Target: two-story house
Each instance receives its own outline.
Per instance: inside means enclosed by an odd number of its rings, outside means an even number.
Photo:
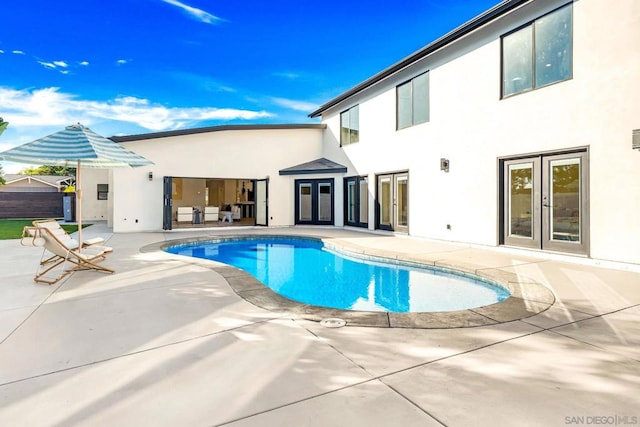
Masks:
[[[420,237],[487,246],[505,246],[570,254],[640,265],[640,151],[640,111],[640,3],[636,0],[507,0],[319,107],[309,116],[322,119],[319,125],[227,126],[113,138],[156,163],[150,170],[114,170],[99,179],[110,182],[114,194],[97,217],[106,215],[116,231],[172,229],[173,208],[181,203],[198,206],[240,203],[254,205],[245,214],[253,225],[283,226],[318,224],[390,231]]]

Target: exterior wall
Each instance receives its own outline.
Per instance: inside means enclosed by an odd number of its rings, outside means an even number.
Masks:
[[[347,175],[369,175],[370,195],[375,195],[375,173],[409,170],[409,233],[416,236],[493,246],[499,243],[499,212],[498,161],[500,157],[581,147],[589,148],[590,257],[632,263],[640,263],[640,227],[637,220],[640,203],[640,153],[631,149],[631,131],[640,127],[640,59],[640,3],[635,0],[608,1],[583,0],[573,3],[573,79],[500,100],[501,58],[500,36],[566,3],[562,1],[533,2],[459,40],[356,96],[324,112],[322,122],[327,124],[323,156],[349,166]],[[430,122],[395,131],[395,86],[427,70],[430,74]],[[360,104],[360,143],[339,148],[339,113],[356,104]],[[440,158],[450,159],[450,173],[439,171]],[[373,202],[370,197],[370,229],[374,224]]]
[[[83,168],[81,171],[82,208],[82,217],[83,221],[100,220],[109,220],[109,201],[114,195],[113,187],[109,185],[108,200],[98,200],[97,187],[98,184],[109,184],[111,171],[107,169],[91,169]],[[122,190],[127,191],[125,186]]]
[[[321,157],[323,129],[301,128],[297,129],[263,129],[229,130],[126,142],[121,145],[155,162],[152,166],[129,169],[115,169],[111,171],[113,181],[110,187],[110,198],[113,204],[111,224],[114,232],[157,231],[162,229],[163,211],[163,176],[190,178],[269,179],[268,215],[270,226],[291,226],[294,220],[292,180],[287,176],[279,176],[279,170]],[[148,172],[153,172],[153,181],[148,180]]]

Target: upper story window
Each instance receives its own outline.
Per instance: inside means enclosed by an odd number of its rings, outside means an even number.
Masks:
[[[569,4],[536,20],[524,27],[502,38],[502,95],[505,97],[548,85],[553,83],[570,79],[572,74],[572,6]]]
[[[341,122],[341,146],[347,145],[359,142],[359,106],[356,105],[348,110],[342,112],[340,116]]]
[[[429,73],[424,73],[407,82],[396,87],[397,103],[397,129],[402,129],[411,126],[429,121]]]

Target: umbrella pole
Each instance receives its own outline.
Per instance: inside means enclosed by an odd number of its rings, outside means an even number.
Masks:
[[[76,176],[76,207],[78,230],[78,251],[81,252],[82,246],[82,200],[81,177],[81,162],[79,159],[77,163]]]

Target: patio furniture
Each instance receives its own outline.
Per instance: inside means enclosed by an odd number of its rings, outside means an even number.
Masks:
[[[211,222],[217,222],[220,220],[219,215],[219,208],[215,206],[205,206],[204,209],[204,223]]]
[[[192,223],[193,221],[193,208],[191,207],[178,207],[177,210],[177,215],[176,220],[178,223],[183,222],[188,222]]]
[[[56,235],[54,228],[40,225],[24,227],[21,244],[43,247],[43,253],[33,281],[52,285],[76,271],[83,270],[91,270],[114,274],[114,270],[97,264],[105,259],[108,253],[112,252],[112,248],[95,244],[81,247],[69,247],[64,243],[76,242],[72,239],[65,239],[63,235]],[[51,272],[59,266],[61,271],[54,277],[44,277],[47,273]]]
[[[62,227],[56,219],[45,219],[43,220],[37,220],[32,222],[34,227],[42,227],[46,228],[60,240],[66,246],[71,249],[74,249],[78,247],[78,241],[72,238]],[[104,238],[100,237],[97,237],[89,239],[83,241],[83,247],[86,247],[99,244],[104,243]]]

